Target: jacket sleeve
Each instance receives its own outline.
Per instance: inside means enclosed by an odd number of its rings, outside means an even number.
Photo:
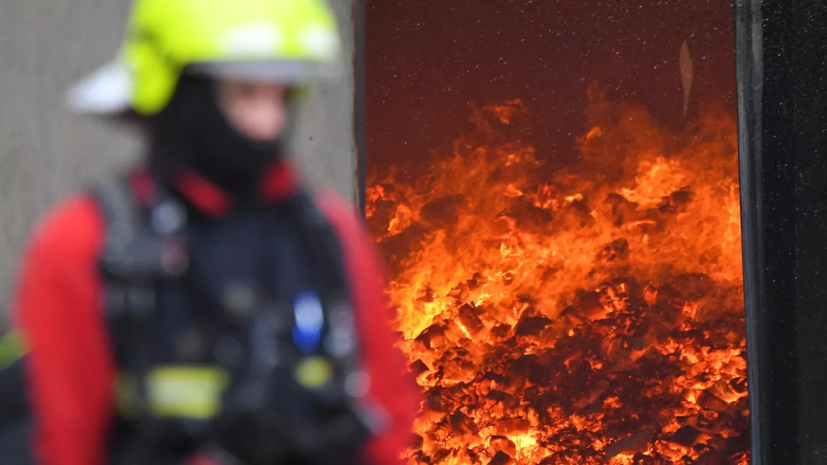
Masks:
[[[91,199],[77,196],[56,209],[38,228],[25,253],[14,304],[14,322],[27,337],[30,347],[27,363],[29,394],[35,422],[35,451],[39,465],[102,465],[105,459],[107,435],[113,402],[113,367],[101,310],[98,305],[99,287],[96,271],[96,259],[103,234],[103,224]]]
[[[395,346],[395,341],[389,322],[390,311],[383,294],[384,284],[377,254],[360,223],[346,203],[333,196],[320,197],[320,205],[332,222],[338,233],[343,247],[347,271],[351,277],[351,286],[363,356],[363,363],[371,378],[370,398],[384,407],[390,418],[387,433],[374,439],[368,448],[369,461],[378,465],[397,465],[403,463],[402,454],[412,443],[412,420],[420,406],[420,393],[412,377],[408,373],[403,355]]]

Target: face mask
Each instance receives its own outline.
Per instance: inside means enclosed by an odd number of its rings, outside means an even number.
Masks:
[[[181,167],[191,170],[231,195],[242,197],[254,194],[266,169],[283,155],[282,137],[266,141],[255,141],[243,136],[235,130],[219,106],[212,81],[203,77],[184,75],[181,80],[167,108],[151,121],[152,135],[151,162],[162,172]]]

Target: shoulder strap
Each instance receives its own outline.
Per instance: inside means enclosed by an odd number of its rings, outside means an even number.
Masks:
[[[140,228],[141,211],[124,176],[106,180],[106,181],[93,187],[90,192],[102,214],[105,225],[104,241],[98,257],[99,272],[102,279],[104,311],[110,323],[110,329],[117,333],[120,326],[112,319],[134,311],[137,291],[130,288],[130,278],[133,272],[135,258],[133,252],[136,233]],[[117,344],[121,338],[113,334]]]
[[[142,382],[150,367],[150,354],[147,339],[151,333],[151,318],[156,308],[156,287],[159,281],[177,278],[186,270],[187,256],[184,241],[179,239],[185,223],[185,217],[177,219],[176,215],[183,215],[183,208],[170,198],[159,188],[155,199],[148,205],[143,205],[137,201],[126,175],[97,185],[90,192],[101,211],[105,222],[105,240],[99,256],[99,269],[103,290],[103,307],[118,365],[132,374],[130,387],[139,405],[144,405],[147,398],[146,385]],[[135,444],[146,444],[145,439],[152,435],[152,424],[148,411],[139,407],[136,413],[137,429],[134,435]]]
[[[310,241],[310,249],[317,267],[322,274],[322,300],[328,323],[328,328],[325,343],[326,351],[341,363],[345,372],[347,393],[352,400],[350,408],[366,428],[374,434],[380,434],[387,426],[387,413],[383,407],[364,397],[366,388],[370,381],[368,375],[362,369],[355,321],[355,317],[350,290],[349,279],[359,279],[347,276],[344,254],[341,242],[330,220],[319,208],[316,202],[306,190],[300,189],[290,201],[294,214],[298,219],[301,228]]]
[[[348,284],[344,271],[343,252],[337,235],[332,225],[328,219],[320,210],[308,192],[300,189],[290,200],[293,213],[299,221],[299,225],[302,231],[311,242],[311,252],[313,256],[323,274],[323,284],[327,293],[332,294],[331,297],[342,299],[348,298],[349,292]]]
[[[103,290],[104,309],[116,346],[121,345],[119,357],[132,358],[123,352],[132,352],[129,348],[137,342],[135,338],[140,337],[138,328],[155,309],[155,286],[159,280],[177,277],[186,269],[187,257],[183,241],[177,239],[178,230],[168,228],[162,233],[155,231],[150,224],[152,214],[166,207],[166,216],[170,215],[168,206],[162,201],[149,206],[140,205],[135,198],[126,176],[113,179],[98,185],[91,190],[91,194],[97,203],[105,220],[105,237],[98,261]]]
[[[126,177],[119,177],[97,185],[91,192],[103,215],[106,226],[105,239],[99,261],[105,281],[116,281],[122,284],[147,284],[160,278],[176,277],[185,271],[187,259],[184,243],[179,237],[185,223],[184,209],[158,188],[159,196],[149,205],[140,205],[136,200]]]
[[[116,177],[103,182],[91,188],[91,194],[102,212],[107,228],[107,236],[113,232],[120,232],[134,230],[140,219],[140,209],[129,187],[128,183],[124,177]]]

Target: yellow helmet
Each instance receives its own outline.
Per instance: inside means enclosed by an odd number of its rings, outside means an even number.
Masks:
[[[143,115],[157,114],[167,105],[184,70],[218,76],[277,82],[292,85],[300,85],[335,74],[340,48],[339,34],[334,17],[324,0],[135,0],[125,40],[116,59],[70,89],[67,100],[70,109],[82,113],[110,114],[132,109]]]

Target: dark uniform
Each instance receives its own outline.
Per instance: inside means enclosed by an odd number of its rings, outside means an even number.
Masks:
[[[256,345],[252,317],[270,312],[276,316],[324,298],[326,266],[302,226],[295,199],[305,196],[332,227],[340,249],[349,302],[359,340],[358,362],[370,381],[366,398],[378,410],[383,428],[365,447],[364,460],[378,464],[396,464],[410,437],[409,426],[418,404],[417,386],[404,374],[404,359],[394,347],[375,253],[350,207],[331,194],[310,197],[303,194],[290,168],[276,162],[262,179],[257,200],[238,203],[205,179],[186,169],[161,184],[147,170],[136,170],[124,180],[146,225],[162,232],[169,224],[185,242],[183,269],[169,269],[172,279],[154,280],[149,318],[126,320],[113,317],[113,286],[100,264],[110,235],[102,202],[84,193],[61,204],[38,228],[26,253],[15,305],[15,319],[33,348],[26,359],[39,463],[47,465],[94,465],[117,459],[112,454],[146,456],[134,463],[178,463],[197,452],[213,432],[207,425],[222,408],[215,394],[238,382],[238,372],[251,373],[249,347]],[[138,370],[150,381],[151,413],[130,412],[128,378]],[[295,346],[314,345],[314,335],[294,332],[291,336]],[[175,204],[176,212],[163,211],[169,204],[160,205],[161,189],[169,191],[162,200]],[[173,253],[167,265],[183,257]]]

